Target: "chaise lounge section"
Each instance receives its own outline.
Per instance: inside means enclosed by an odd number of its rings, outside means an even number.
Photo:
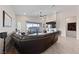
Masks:
[[[57,31],[58,32],[48,33],[41,34],[39,35],[40,34],[36,35],[30,35],[26,36],[28,35],[22,36],[20,36],[16,34],[14,34],[11,36],[13,41],[14,41],[14,45],[18,52],[22,54],[36,54],[41,53],[51,46],[52,45],[58,40],[58,36],[59,32]]]

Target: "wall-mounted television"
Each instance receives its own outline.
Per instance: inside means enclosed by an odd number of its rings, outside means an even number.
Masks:
[[[68,23],[68,31],[76,31],[76,22],[72,23]]]

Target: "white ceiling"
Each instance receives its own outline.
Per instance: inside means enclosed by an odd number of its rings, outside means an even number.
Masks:
[[[77,8],[78,7],[79,7],[78,5],[12,5],[12,7],[14,10],[17,16],[18,15],[24,15],[25,12],[27,16],[39,16],[40,14],[41,11],[42,13],[42,15],[52,15],[57,12],[68,12],[69,13],[70,12],[74,14],[76,12]]]
[[[55,11],[52,10],[53,5],[13,5],[12,7],[14,10],[17,16],[18,15],[24,15],[25,12],[27,16],[39,16],[41,11],[42,13],[42,15],[52,15]]]

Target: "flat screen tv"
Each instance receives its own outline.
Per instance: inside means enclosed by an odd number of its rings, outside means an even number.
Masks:
[[[74,23],[68,23],[68,31],[76,31],[76,22]]]

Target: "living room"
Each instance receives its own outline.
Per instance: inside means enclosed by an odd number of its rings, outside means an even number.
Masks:
[[[53,48],[52,49],[51,47],[44,51],[43,53],[49,54],[53,53],[52,54],[54,53],[79,53],[78,50],[78,42],[76,44],[76,41],[78,41],[79,38],[79,22],[78,17],[79,13],[78,9],[79,11],[79,6],[77,5],[0,5],[0,17],[1,15],[0,20],[1,18],[0,23],[0,30],[1,34],[3,32],[7,32],[7,37],[5,41],[6,43],[5,45],[9,44],[8,45],[8,46],[10,47],[5,48],[5,50],[7,50],[11,48],[12,46],[9,46],[10,45],[12,45],[9,43],[11,43],[14,41],[10,42],[11,39],[9,36],[13,33],[16,32],[18,35],[18,33],[22,33],[23,35],[25,34],[29,35],[28,34],[38,35],[42,35],[45,33],[50,33],[58,31],[61,33],[56,37],[58,37],[58,41],[54,45],[53,47],[53,44],[52,45]],[[3,49],[4,43],[4,39],[2,39],[0,38],[1,39],[0,42],[0,53],[2,53],[5,51],[3,51],[4,47]],[[73,51],[71,52],[71,48],[73,48],[73,46],[71,46],[71,47],[67,45],[67,47],[65,45],[67,44],[72,45],[70,44],[75,43],[75,44],[73,44],[77,46],[74,50],[74,52]],[[13,53],[12,51],[16,50],[13,48],[12,49],[12,50],[8,52],[5,52],[7,51],[4,52],[8,54],[9,53]],[[63,47],[65,48],[69,47],[67,48],[70,48],[68,50],[66,49],[63,51],[62,44],[63,44]],[[61,50],[53,50],[57,48],[59,48]],[[61,43],[61,42],[63,42],[59,39],[62,39],[63,41],[65,43]],[[17,53],[16,51],[14,52]],[[41,34],[42,32],[43,34]],[[59,45],[60,42],[60,46]],[[76,49],[77,47],[77,51]],[[55,47],[57,47],[55,48],[54,47]],[[50,52],[51,51],[53,52]]]

